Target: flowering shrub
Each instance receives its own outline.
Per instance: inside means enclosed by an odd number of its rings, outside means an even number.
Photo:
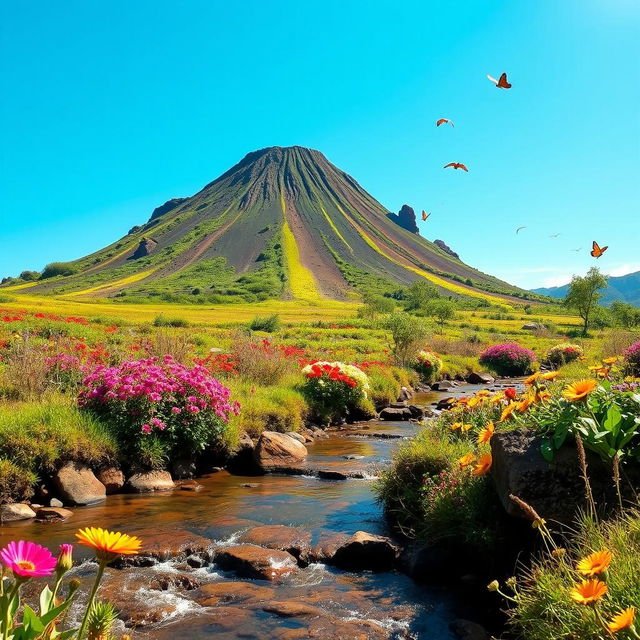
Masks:
[[[568,343],[561,343],[550,348],[547,353],[547,360],[553,367],[557,368],[581,358],[583,355],[583,350],[579,345]]]
[[[161,359],[153,358],[127,361],[113,367],[99,366],[83,380],[83,387],[79,395],[79,405],[104,418],[113,426],[124,450],[146,466],[159,467],[163,458],[174,452],[182,456],[199,452],[220,442],[224,427],[230,415],[238,411],[238,406],[229,400],[230,392],[200,364],[190,368],[175,361],[171,355]]]
[[[533,363],[536,361],[536,356],[531,350],[514,343],[505,343],[491,346],[482,353],[479,359],[480,363],[496,372],[498,375],[511,376],[525,375],[531,371]]]
[[[443,364],[441,359],[435,354],[425,350],[421,350],[416,354],[416,358],[413,367],[421,376],[426,381],[433,381],[441,370]]]
[[[640,375],[640,340],[626,349],[623,353],[624,358],[626,366],[629,371],[630,375]]]
[[[305,380],[302,390],[312,408],[322,420],[329,421],[342,417],[351,413],[362,405],[367,398],[369,387],[368,375],[356,366],[338,362],[331,362],[319,361],[305,366],[302,370]]]

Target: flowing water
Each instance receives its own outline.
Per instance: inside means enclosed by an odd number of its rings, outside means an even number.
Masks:
[[[160,562],[154,566],[109,570],[102,594],[114,601],[130,624],[139,626],[136,637],[179,640],[198,640],[215,637],[221,640],[259,640],[309,638],[399,638],[447,640],[453,637],[447,627],[453,616],[451,599],[445,592],[418,585],[400,573],[345,572],[315,562],[278,581],[248,580],[220,570],[214,562],[192,569],[182,558]],[[336,432],[309,445],[309,476],[271,475],[244,478],[223,471],[198,479],[203,488],[197,492],[177,491],[147,495],[115,494],[97,506],[76,509],[69,521],[57,523],[18,522],[0,528],[2,544],[11,539],[32,539],[53,548],[61,542],[72,541],[78,527],[92,525],[137,534],[146,542],[162,547],[179,546],[184,540],[207,538],[214,546],[231,544],[253,526],[274,524],[298,526],[312,534],[314,543],[337,532],[351,534],[360,529],[374,534],[388,534],[372,489],[373,479],[401,440],[414,434],[417,427],[412,423],[367,422],[353,430]],[[324,480],[310,474],[319,469],[348,472],[362,477],[343,480]],[[88,562],[73,570],[80,576],[90,576],[95,567]],[[434,393],[416,398],[424,405],[434,401]],[[297,612],[284,611],[280,603],[299,606]],[[79,557],[91,555],[76,547]],[[204,597],[202,586],[210,589]]]

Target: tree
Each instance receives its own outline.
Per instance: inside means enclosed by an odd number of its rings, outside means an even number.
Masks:
[[[614,301],[610,307],[610,311],[616,325],[629,329],[640,325],[640,309],[629,303],[618,301]]]
[[[445,322],[455,317],[456,306],[454,302],[447,299],[441,298],[439,299],[432,299],[424,307],[426,314],[430,316],[435,317],[439,324],[442,333]]]
[[[564,300],[565,306],[576,310],[583,321],[583,327],[582,334],[584,338],[587,334],[591,315],[601,297],[599,290],[607,287],[607,280],[597,267],[592,267],[584,277],[578,276],[574,276],[571,281],[568,292]]]
[[[437,288],[423,280],[418,280],[411,285],[407,290],[406,300],[407,302],[406,310],[414,310],[422,308],[428,301],[440,297],[440,295]]]
[[[426,323],[423,319],[413,316],[405,312],[394,312],[383,320],[381,326],[391,333],[390,347],[396,363],[403,366],[411,362],[422,343],[428,334],[428,327]]]
[[[363,295],[363,299],[364,305],[358,309],[358,317],[363,318],[373,319],[379,315],[389,314],[393,312],[395,308],[395,304],[393,300],[378,294],[367,293]]]

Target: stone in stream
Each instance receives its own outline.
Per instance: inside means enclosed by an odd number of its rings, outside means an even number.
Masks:
[[[369,570],[382,571],[391,569],[399,556],[400,550],[389,538],[372,534],[359,530],[337,549],[332,559],[332,563],[339,567],[352,570]]]
[[[36,513],[29,505],[21,503],[10,503],[4,504],[0,507],[0,522],[7,522],[31,519],[36,517]]]
[[[308,556],[312,537],[311,533],[300,528],[281,525],[264,525],[250,529],[242,534],[239,539],[239,543],[245,543],[281,551],[286,551],[298,559],[304,558]]]
[[[347,480],[350,476],[347,474],[339,471],[333,470],[317,470],[317,477],[321,479],[330,480]]]
[[[276,580],[299,570],[295,557],[285,551],[273,550],[247,544],[240,544],[220,548],[216,554],[216,563],[222,570],[232,570],[239,576],[253,579]]]
[[[46,507],[41,507],[36,510],[36,516],[37,520],[47,522],[62,521],[66,520],[73,515],[73,511],[64,508]]]
[[[307,456],[307,450],[304,444],[284,434],[271,431],[264,431],[260,437],[254,451],[254,458],[259,467],[264,471],[269,471],[279,467],[288,466],[299,466],[303,464]]]
[[[273,588],[264,586],[249,582],[241,581],[226,581],[207,584],[202,586],[194,596],[195,603],[205,607],[215,607],[219,605],[234,604],[251,604],[271,599],[275,593]]]
[[[432,385],[432,389],[438,391],[449,391],[453,389],[457,386],[455,382],[450,380],[443,380],[436,382]]]
[[[180,490],[190,492],[196,492],[202,489],[204,487],[195,480],[186,480],[188,481],[181,482],[179,486]]]
[[[293,431],[289,431],[284,434],[302,443],[303,444],[305,444],[306,440],[304,436],[301,434]]]
[[[320,608],[311,606],[302,602],[290,601],[276,601],[274,600],[262,605],[261,609],[267,613],[271,613],[283,618],[298,617],[318,617],[326,615],[324,611]]]
[[[98,479],[105,487],[107,496],[119,491],[125,486],[125,478],[123,472],[119,469],[115,467],[106,467],[99,470],[96,475]]]
[[[324,531],[320,534],[318,542],[311,548],[310,557],[313,561],[322,563],[329,562],[334,556],[337,550],[349,540],[349,536],[347,534],[328,531]]]
[[[128,481],[128,486],[134,493],[144,493],[160,491],[167,491],[175,488],[175,484],[169,472],[160,470],[154,470],[134,474]]]
[[[49,501],[49,505],[50,507],[59,508],[64,507],[64,505],[62,501],[56,498],[51,498]]]
[[[466,382],[472,384],[492,384],[495,382],[495,378],[490,374],[486,372],[473,372],[466,377]]]
[[[421,419],[425,416],[425,412],[422,408],[415,405],[409,405],[408,408],[411,413],[412,418],[417,419]]]
[[[380,412],[379,417],[381,420],[388,421],[406,421],[412,418],[412,414],[408,407],[387,407]]]
[[[450,623],[449,627],[459,640],[490,640],[490,637],[486,630],[480,624],[467,620],[461,619],[457,619]]]
[[[71,462],[64,465],[53,474],[52,479],[53,484],[57,492],[63,500],[65,504],[77,505],[81,506],[94,504],[102,501],[106,499],[106,491],[105,487],[96,477],[90,468],[84,465],[75,462]]]

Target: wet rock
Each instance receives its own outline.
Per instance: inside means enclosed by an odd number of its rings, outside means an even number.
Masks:
[[[284,434],[304,444],[306,441],[305,437],[301,434],[296,432],[290,431]]]
[[[342,568],[354,570],[364,570],[368,569],[379,571],[388,570],[393,567],[399,555],[399,549],[389,538],[372,534],[359,530],[337,549],[332,559],[333,564]]]
[[[466,381],[471,384],[492,384],[495,382],[495,378],[490,374],[486,372],[473,372],[467,376]]]
[[[417,419],[421,419],[424,417],[425,413],[423,409],[422,408],[415,405],[409,405],[408,408],[411,414],[412,418]]]
[[[411,411],[406,407],[399,408],[393,407],[387,407],[380,412],[379,417],[381,420],[388,421],[404,421],[409,420],[412,416]]]
[[[305,443],[312,443],[314,440],[314,433],[310,430],[304,427],[300,428],[302,429],[299,429],[298,433],[304,437]]]
[[[36,513],[29,505],[21,503],[10,503],[4,504],[0,507],[0,522],[7,522],[31,519],[36,517]]]
[[[482,625],[468,620],[458,619],[450,623],[449,627],[459,640],[491,640],[489,635]]]
[[[96,474],[98,479],[105,487],[107,496],[119,491],[125,486],[125,478],[123,472],[119,469],[115,467],[108,467],[100,470]]]
[[[435,408],[440,411],[449,409],[455,404],[456,400],[453,396],[439,400]]]
[[[244,488],[256,488],[260,486],[260,483],[242,483],[240,486]]]
[[[174,528],[166,531],[155,529],[150,530],[144,529],[133,532],[144,542],[140,554],[133,556],[121,556],[112,565],[119,568],[130,566],[152,566],[158,561],[165,561],[173,559],[185,559],[192,555],[197,555],[208,560],[214,556],[213,542],[209,539],[194,533]]]
[[[288,575],[298,570],[296,559],[286,551],[273,550],[247,544],[240,544],[220,548],[216,555],[216,563],[222,570],[232,570],[239,576],[253,579],[276,580],[281,577]]]
[[[255,448],[255,444],[249,435],[244,431],[240,437],[238,447],[229,461],[227,465],[228,470],[232,473],[240,475],[256,475],[261,471],[256,462],[254,454]]]
[[[202,606],[213,607],[224,604],[228,604],[253,603],[268,600],[273,597],[274,593],[273,589],[269,587],[258,585],[254,583],[239,581],[224,581],[203,585],[194,596],[195,601]]]
[[[171,573],[164,575],[159,575],[156,579],[149,583],[149,587],[156,590],[167,591],[174,589],[178,589],[187,591],[191,591],[199,588],[200,586],[198,581],[192,574],[180,573],[179,574]],[[190,556],[191,558],[195,558],[197,556]]]
[[[43,507],[36,510],[36,520],[50,522],[66,520],[73,515],[73,511],[63,508],[47,507]]]
[[[317,477],[322,479],[331,480],[344,480],[348,479],[349,475],[339,471],[331,470],[317,470]]]
[[[339,548],[345,544],[349,539],[348,534],[324,531],[320,535],[318,541],[311,551],[310,556],[315,562],[330,562]]]
[[[57,498],[51,498],[49,501],[49,506],[52,507],[56,508],[60,508],[64,506],[63,502]]]
[[[260,437],[254,451],[254,458],[259,467],[265,471],[271,470],[275,467],[288,466],[296,466],[300,465],[305,461],[308,452],[304,444],[284,434],[271,431],[264,431]]]
[[[312,538],[312,534],[300,528],[281,525],[265,525],[263,526],[255,527],[247,531],[240,536],[239,542],[287,552],[296,558],[299,559],[308,555]]]
[[[191,555],[186,558],[186,563],[191,567],[196,569],[205,567],[207,564],[207,560],[206,560],[200,556],[196,555]]]
[[[53,474],[52,481],[57,493],[58,493],[66,504],[79,505],[91,505],[102,501],[106,499],[106,491],[105,487],[88,467],[74,462],[71,462],[64,465]]]
[[[410,400],[413,394],[412,393],[409,389],[408,387],[402,386],[401,389],[398,399],[399,403],[406,400]]]
[[[319,608],[311,606],[301,602],[291,601],[271,601],[261,606],[261,609],[267,613],[271,613],[283,618],[298,617],[317,617],[325,615],[324,611]]]
[[[171,490],[176,487],[169,471],[154,470],[135,474],[128,479],[128,486],[133,492],[142,493]]]
[[[330,436],[329,435],[326,431],[322,429],[317,427],[313,427],[311,430],[313,434],[314,438],[327,438]]]
[[[195,462],[190,459],[183,459],[175,461],[171,465],[171,473],[173,478],[178,479],[190,479],[195,477],[197,471]]]
[[[456,387],[456,382],[449,380],[442,380],[432,384],[432,389],[438,391],[450,391]]]
[[[190,492],[196,492],[202,489],[204,487],[195,480],[187,480],[189,481],[182,482],[179,486],[180,490]]]

